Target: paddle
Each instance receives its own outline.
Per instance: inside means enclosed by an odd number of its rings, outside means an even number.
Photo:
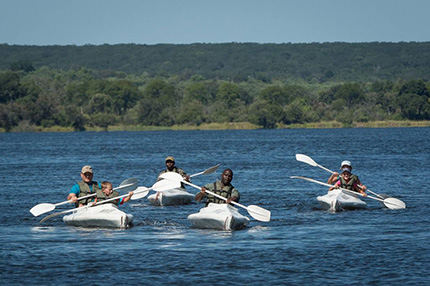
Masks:
[[[159,181],[149,188],[145,187],[139,187],[135,189],[132,198],[136,195],[137,198],[142,198],[146,196],[150,190],[162,191],[168,189],[176,188],[180,186],[180,184],[176,182],[173,182]],[[130,194],[127,194],[123,195],[108,199],[97,203],[78,208],[68,210],[52,214],[47,216],[40,221],[40,223],[42,223],[51,218],[64,214],[75,211],[80,211],[88,208],[91,207],[109,202],[128,196]]]
[[[355,195],[363,196],[364,197],[369,198],[383,202],[386,207],[390,209],[402,209],[406,208],[406,206],[404,202],[398,199],[390,197],[391,198],[382,199],[368,195],[366,196],[360,193],[355,192],[347,189],[341,188],[337,188],[345,192]],[[293,176],[289,178],[297,179],[301,179],[316,183],[322,185],[330,187],[334,187],[334,185],[332,185],[322,182],[310,178],[299,176]]]
[[[303,162],[315,167],[319,167],[333,174],[334,172],[316,163],[313,159],[306,155],[302,154],[296,154],[296,160],[299,161]]]
[[[53,210],[58,206],[73,202],[72,200],[68,200],[58,203],[54,204],[50,203],[42,203],[37,205],[33,207],[30,211],[34,216],[38,216],[47,212],[49,212]],[[119,187],[114,188],[113,190],[122,190],[127,192],[135,190],[137,186],[137,181],[139,181],[135,178],[131,178],[122,182]],[[96,193],[92,194],[86,196],[80,197],[77,199],[80,200],[96,196]]]
[[[140,199],[144,197],[148,194],[150,190],[155,190],[153,191],[161,192],[172,189],[177,188],[178,188],[182,185],[178,182],[174,182],[167,180],[161,180],[157,182],[150,188],[145,187],[141,187],[137,188],[140,189],[141,193],[135,194],[131,197],[131,200],[135,200]]]
[[[202,172],[197,173],[189,176],[191,177],[189,178],[194,177],[200,175],[207,175],[212,173],[216,171],[220,165],[221,164],[217,164],[217,165],[211,167],[207,169]]]
[[[313,159],[306,155],[302,154],[296,154],[296,160],[299,161],[306,163],[312,166],[321,168],[332,174],[335,172],[323,166],[316,163]],[[368,192],[372,194],[377,196],[382,199],[388,198],[390,196],[385,195],[381,195],[374,192],[369,189],[367,189]],[[360,189],[361,188],[363,187],[359,185]]]
[[[255,219],[259,221],[266,222],[270,222],[271,212],[261,207],[255,205],[245,206],[233,201],[230,202],[235,205],[243,208],[247,210],[249,214],[250,215]],[[168,172],[161,175],[162,178],[171,181],[175,181],[179,183],[184,183],[193,187],[200,190],[202,189],[199,186],[195,185],[184,180],[181,175],[172,172]],[[223,197],[212,192],[208,190],[206,190],[206,192],[216,197],[224,200],[227,201],[227,198]]]

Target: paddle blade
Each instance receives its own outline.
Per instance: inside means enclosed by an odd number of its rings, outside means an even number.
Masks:
[[[136,178],[130,178],[124,181],[120,184],[120,187],[126,185],[132,184],[136,184],[138,183],[138,179]]]
[[[221,164],[218,164],[214,166],[205,170],[203,173],[205,175],[211,174],[212,173],[216,171],[220,165]]]
[[[30,211],[34,216],[38,216],[47,212],[49,212],[55,209],[55,205],[54,204],[46,203],[42,203],[33,207]]]
[[[303,162],[315,167],[319,165],[313,160],[313,159],[306,155],[302,154],[296,154],[296,160],[299,161]]]
[[[133,191],[135,192],[134,193],[130,200],[135,200],[143,198],[149,193],[150,189],[146,187],[142,186],[143,187],[139,187]]]
[[[138,180],[135,178],[131,178],[122,182],[119,187],[114,188],[114,190],[120,190],[123,192],[129,192],[135,190],[137,187]]]
[[[183,181],[183,177],[179,174],[174,172],[165,172],[158,177],[164,179],[171,181],[181,182]],[[159,182],[161,182],[160,180]]]
[[[181,183],[178,181],[164,180],[160,180],[150,188],[154,190],[160,192],[177,188],[179,188],[181,187]],[[178,175],[182,178],[179,174]]]
[[[406,204],[402,201],[398,199],[390,197],[383,200],[384,204],[387,208],[395,210],[398,209],[404,209],[406,208]]]
[[[88,207],[81,207],[83,208],[78,208],[67,210],[64,211],[51,214],[42,219],[39,223],[41,224],[51,218],[64,214],[71,212],[77,211],[77,210],[86,208]]]
[[[271,212],[263,208],[256,205],[251,205],[246,208],[250,216],[259,221],[265,222],[269,222],[271,217]]]

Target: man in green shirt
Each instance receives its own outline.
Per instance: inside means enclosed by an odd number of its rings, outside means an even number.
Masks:
[[[225,203],[229,204],[232,201],[239,202],[240,196],[239,192],[231,183],[233,176],[233,171],[230,169],[225,169],[221,176],[221,181],[217,181],[213,183],[206,184],[205,186],[201,187],[201,191],[195,197],[195,201],[200,201],[206,197],[206,207],[210,203],[215,203],[220,204]],[[227,201],[221,199],[214,196],[205,192],[208,190],[227,199]]]

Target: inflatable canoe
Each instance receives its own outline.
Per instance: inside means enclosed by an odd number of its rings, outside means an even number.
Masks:
[[[183,188],[177,188],[173,189],[160,192],[158,192],[149,196],[148,195],[148,199],[152,205],[159,206],[183,205],[192,203],[194,200],[194,195],[190,193],[189,193]]]
[[[248,224],[250,220],[249,218],[240,214],[236,208],[230,205],[224,204],[218,204],[210,203],[208,206],[203,208],[197,213],[192,214],[188,216],[188,220],[192,223],[193,227],[198,228],[208,229],[231,230],[235,230],[245,228]]]
[[[367,204],[356,196],[355,195],[343,192],[337,189],[329,191],[326,195],[322,196],[318,196],[317,199],[321,206],[326,210],[334,211],[335,212],[344,210],[348,210],[363,209],[367,208]]]
[[[115,228],[119,228],[124,229],[129,227],[132,223],[133,219],[133,215],[124,212],[118,209],[118,207],[110,203],[108,203],[86,208],[78,208],[70,214],[63,217],[63,221],[68,225],[72,226],[85,227]]]

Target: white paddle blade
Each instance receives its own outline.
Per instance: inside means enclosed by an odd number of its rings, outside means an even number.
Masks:
[[[136,178],[130,178],[124,181],[120,184],[120,187],[126,186],[127,185],[136,184],[138,183],[138,179]]]
[[[299,161],[306,163],[315,167],[319,165],[313,160],[313,159],[306,155],[302,154],[296,154],[296,160]]]
[[[387,208],[395,210],[398,209],[404,209],[406,208],[406,204],[402,201],[398,199],[390,197],[391,198],[387,198],[383,200],[384,204]]]
[[[248,213],[255,219],[259,221],[265,222],[269,222],[271,217],[271,212],[265,209],[255,205],[251,205],[247,207],[247,209]]]
[[[165,179],[167,180],[161,180],[154,184],[151,189],[160,192],[177,188],[179,188],[181,187],[181,183],[178,181],[173,181],[169,180]],[[180,176],[179,173],[178,175]]]
[[[165,172],[158,177],[164,179],[171,181],[183,182],[183,177],[179,174],[174,172]],[[159,182],[161,182],[160,180]]]
[[[143,198],[149,193],[150,189],[146,187],[142,186],[134,190],[134,193],[132,197],[131,196],[131,200],[135,200]]]
[[[122,182],[119,187],[114,188],[114,190],[120,190],[123,192],[129,192],[135,190],[137,187],[138,180],[135,178],[131,178]]]
[[[33,215],[34,216],[38,216],[47,212],[49,212],[55,209],[55,205],[50,203],[42,203],[33,207],[30,211]]]

